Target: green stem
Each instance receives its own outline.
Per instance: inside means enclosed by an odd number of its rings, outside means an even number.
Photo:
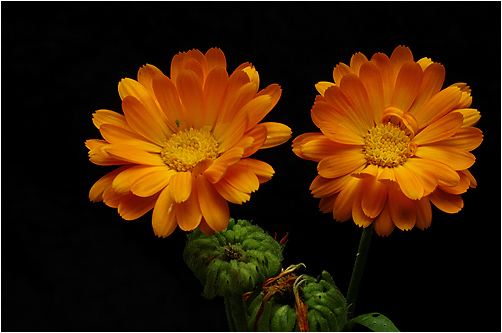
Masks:
[[[355,310],[356,301],[361,280],[363,273],[366,260],[370,245],[372,235],[373,231],[373,224],[363,229],[355,262],[351,278],[347,295],[347,303],[350,308],[350,312],[348,316],[349,320],[353,318]]]
[[[227,314],[227,318],[229,325],[230,331],[245,332],[249,331],[248,327],[247,322],[244,303],[241,295],[237,294],[238,295],[233,295],[225,297],[225,306]]]

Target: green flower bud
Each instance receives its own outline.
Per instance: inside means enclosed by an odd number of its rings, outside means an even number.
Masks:
[[[189,233],[184,253],[184,259],[189,268],[193,271],[204,287],[203,296],[209,300],[217,296],[227,297],[231,295],[239,295],[252,290],[257,286],[261,286],[266,279],[276,275],[281,271],[282,252],[281,245],[273,238],[258,227],[245,220],[238,220],[237,224],[231,217],[227,228],[221,232],[217,232],[212,235],[206,235],[197,229]]]
[[[348,308],[344,297],[335,285],[331,276],[324,270],[318,279],[306,275],[296,276],[293,272],[301,265],[291,266],[285,270],[276,278],[267,280],[260,294],[253,299],[254,294],[248,298],[247,304],[248,322],[249,329],[260,331],[341,331],[347,323]]]

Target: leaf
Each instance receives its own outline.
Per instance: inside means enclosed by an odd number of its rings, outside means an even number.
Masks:
[[[390,319],[383,315],[375,312],[376,313],[370,313],[361,315],[351,320],[354,323],[356,323],[364,326],[375,332],[400,332]]]

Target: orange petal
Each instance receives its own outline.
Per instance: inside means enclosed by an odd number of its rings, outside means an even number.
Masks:
[[[93,202],[98,202],[103,200],[103,194],[106,189],[112,186],[112,184],[116,176],[126,169],[130,168],[130,166],[122,166],[108,173],[99,179],[91,188],[89,192],[89,199]]]
[[[334,202],[333,209],[333,216],[335,220],[342,222],[346,221],[352,217],[352,210],[353,202],[359,193],[362,180],[352,177],[343,188],[337,196]]]
[[[387,200],[379,216],[374,220],[373,224],[375,232],[380,236],[385,237],[390,235],[394,229],[395,228],[395,224],[393,222],[390,214],[389,205],[389,204]]]
[[[270,180],[275,172],[271,166],[265,162],[256,159],[246,158],[247,159],[242,159],[237,162],[237,165],[244,166],[253,172],[257,177],[260,183],[260,184]]]
[[[363,118],[363,115],[351,99],[337,86],[334,86],[325,91],[325,98],[328,105],[334,109],[339,115],[337,118],[341,119],[334,122],[342,124],[341,120],[343,120],[343,126],[364,138],[367,132],[370,127],[366,121],[366,117]]]
[[[394,92],[392,99],[391,104],[405,111],[407,111],[410,107],[419,93],[421,86],[423,77],[423,73],[421,67],[416,63],[412,61],[409,61],[403,64],[397,76]]]
[[[425,68],[423,76],[422,84],[420,90],[408,112],[414,114],[433,96],[439,92],[444,82],[445,76],[445,67],[438,63],[433,63]]]
[[[127,123],[125,119],[124,115],[118,113],[114,111],[104,109],[100,109],[93,113],[93,118],[92,120],[95,126],[99,129],[101,125],[105,124],[109,124],[121,127],[132,131],[131,127]]]
[[[91,139],[85,141],[85,145],[89,150],[88,155],[91,162],[95,164],[104,166],[109,165],[122,165],[128,163],[120,159],[115,158],[106,153],[104,149],[109,146],[109,143],[103,140]]]
[[[226,200],[233,203],[238,204],[242,204],[250,199],[250,194],[238,190],[232,186],[223,178],[218,183],[213,184],[215,188],[222,197]]]
[[[179,72],[177,78],[176,84],[182,103],[185,108],[185,110],[190,116],[186,118],[187,125],[196,128],[201,128],[205,121],[205,112],[204,101],[201,82],[198,76],[192,71],[187,69]]]
[[[463,201],[460,195],[450,194],[438,189],[432,193],[429,197],[431,202],[439,209],[447,213],[453,214],[459,212],[463,207]]]
[[[325,81],[321,81],[316,84],[315,85],[316,90],[323,96],[324,96],[324,92],[330,87],[335,85],[334,83]]]
[[[228,204],[226,200],[219,194],[211,183],[204,176],[196,177],[196,182],[198,198],[203,218],[211,229],[218,232],[223,230],[227,227],[230,217]]]
[[[166,117],[166,122],[171,131],[176,132],[181,128],[188,128],[185,118],[184,112],[177,89],[172,80],[165,76],[158,75],[153,78],[152,87],[161,109]]]
[[[320,128],[323,134],[331,140],[338,143],[342,144],[351,145],[364,145],[364,138],[353,132],[343,127],[331,122],[323,122],[320,124]]]
[[[384,99],[383,101],[384,105],[390,105],[393,89],[394,91],[394,85],[395,81],[391,62],[388,56],[382,53],[377,53],[372,56],[370,61],[372,64],[373,62],[380,72],[382,78],[383,88],[383,95]]]
[[[150,64],[146,64],[139,69],[137,74],[138,82],[147,89],[151,96],[154,96],[153,92],[152,83],[154,76],[159,75],[164,75],[161,70],[157,68],[157,67]]]
[[[359,52],[357,53],[355,53],[351,58],[350,63],[350,67],[351,71],[357,75],[359,75],[361,66],[369,60],[367,58],[363,53]]]
[[[416,202],[417,214],[416,227],[417,227],[422,230],[426,229],[430,226],[432,218],[432,212],[430,202],[428,197],[424,197]]]
[[[382,76],[379,70],[373,62],[366,62],[361,66],[359,76],[362,82],[366,89],[373,111],[373,119],[374,123],[379,123],[382,118],[382,112],[385,106],[384,101],[384,92],[383,85]]]
[[[126,220],[133,220],[138,218],[142,216],[152,209],[154,206],[159,195],[150,196],[145,198],[136,196],[131,193],[122,197],[118,206],[118,211],[121,217]]]
[[[117,175],[113,181],[113,185],[114,191],[120,194],[126,194],[130,192],[132,184],[138,179],[150,173],[166,168],[166,166],[156,166],[140,165],[136,165],[125,169]]]
[[[208,179],[210,182],[214,183],[218,182],[225,173],[229,165],[237,163],[242,157],[243,153],[243,149],[240,147],[234,147],[224,153],[215,160],[203,173]]]
[[[416,206],[415,202],[410,199],[403,194],[400,190],[389,188],[388,198],[390,214],[393,222],[399,229],[404,230],[408,230],[412,229],[416,222]]]
[[[413,61],[413,56],[411,50],[407,47],[403,46],[399,46],[394,49],[394,50],[390,57],[390,60],[393,70],[395,77],[399,73],[400,69],[403,65],[405,63],[409,61]]]
[[[435,167],[427,167],[428,163],[423,160],[418,158],[411,158],[406,161],[402,166],[415,174],[420,180],[421,184],[423,188],[423,196],[429,195],[438,185],[438,179],[434,171]],[[454,172],[452,169],[444,165],[443,165],[449,172]]]
[[[410,158],[405,162],[405,166],[408,167],[419,176],[422,176],[422,174],[416,170],[422,170],[425,172],[432,173],[435,178],[437,179],[439,184],[447,186],[456,186],[460,180],[458,173],[446,164],[438,162],[433,160],[418,158]]]
[[[383,209],[387,200],[388,189],[389,187],[385,184],[379,181],[373,177],[369,177],[364,180],[364,188],[362,196],[361,204],[364,214],[371,218],[375,218],[379,216]]]
[[[423,128],[437,120],[452,110],[456,106],[462,95],[461,90],[457,87],[449,87],[444,89],[432,97],[423,107],[416,111],[415,116],[421,128]]]
[[[317,168],[320,175],[326,178],[334,178],[342,176],[347,174],[355,170],[366,163],[366,160],[363,154],[340,154],[336,155],[330,156],[320,161]]]
[[[210,71],[206,79],[203,91],[206,111],[206,118],[205,125],[214,126],[219,115],[225,92],[228,82],[228,73],[224,68],[218,67]]]
[[[482,131],[475,127],[463,127],[458,130],[454,135],[446,139],[433,143],[433,145],[446,146],[454,147],[460,149],[470,151],[476,149],[482,143],[483,139],[483,135]],[[452,112],[453,115],[456,112]]]
[[[292,134],[291,128],[281,123],[271,122],[265,122],[260,124],[265,126],[267,132],[266,139],[260,149],[264,149],[278,146],[288,141],[291,137],[291,132]]]
[[[212,69],[220,67],[224,69],[226,69],[226,59],[224,54],[221,49],[217,48],[211,48],[206,52],[205,56],[207,63],[209,73]]]
[[[176,211],[176,217],[178,225],[181,229],[185,231],[189,231],[197,228],[202,218],[202,214],[200,208],[197,192],[197,188],[194,181],[190,185],[192,187],[188,198],[182,202],[177,203],[173,204]],[[173,199],[176,201],[176,198]]]
[[[361,204],[361,199],[363,195],[364,190],[362,188],[355,197],[352,206],[352,218],[355,224],[359,226],[360,227],[366,228],[367,227],[373,222],[374,218],[372,218],[366,215],[363,210]]]
[[[257,176],[250,170],[247,167],[240,165],[235,164],[228,167],[227,171],[223,177],[228,183],[239,191],[246,193],[251,193],[255,191],[259,188],[259,182]]]
[[[461,127],[463,122],[463,118],[461,113],[453,113],[448,114],[426,127],[420,132],[416,135],[412,141],[419,145],[424,145],[449,138],[458,131]]]
[[[332,213],[333,211],[333,209],[334,203],[338,195],[339,194],[335,194],[330,196],[322,198],[321,199],[319,203],[319,210],[323,213]]]
[[[281,87],[277,84],[271,84],[257,94],[255,99],[262,98],[268,95],[269,99],[262,99],[261,105],[246,108],[249,114],[249,123],[246,129],[248,129],[254,126],[264,118],[276,105],[281,97],[282,91]]]
[[[152,225],[155,235],[159,237],[166,237],[170,235],[175,229],[177,225],[176,220],[176,215],[174,207],[175,203],[171,195],[170,190],[166,187],[160,194],[154,207],[152,218]]]
[[[100,132],[105,140],[113,144],[121,144],[130,145],[145,151],[152,152],[160,153],[161,147],[146,140],[141,136],[134,132],[116,125],[108,124],[102,124],[100,127]]]
[[[178,203],[186,201],[190,196],[192,188],[192,177],[191,172],[178,172],[171,176],[169,186],[171,193],[171,195],[175,202]]]
[[[318,175],[311,184],[309,188],[312,194],[315,198],[319,198],[326,197],[332,195],[341,191],[342,189],[352,178],[350,175],[348,175],[341,177],[332,179],[328,178],[324,178]]]
[[[400,187],[402,192],[410,199],[414,200],[418,200],[422,198],[424,194],[424,188],[420,179],[415,173],[408,168],[406,168],[400,165],[394,168],[395,176],[398,183]]]
[[[440,162],[445,164],[449,166],[455,170],[462,170],[467,169],[473,165],[475,161],[474,155],[464,150],[458,148],[446,146],[419,146],[416,151],[415,156]]]
[[[333,76],[335,84],[339,86],[341,80],[343,76],[348,74],[352,73],[352,71],[349,66],[344,63],[338,63],[340,64],[336,65],[333,71]]]
[[[137,178],[133,183],[131,187],[131,191],[138,196],[145,197],[153,195],[161,191],[167,186],[172,175],[173,175],[177,172],[166,167],[152,167],[156,169],[154,169],[150,172],[141,177]]]
[[[352,100],[356,107],[355,110],[357,112],[365,127],[365,129],[370,129],[373,125],[373,117],[374,119],[373,110],[367,92],[363,84],[357,75],[353,74],[348,74],[343,77],[340,83],[340,89]]]
[[[235,144],[235,147],[242,147],[244,151],[242,158],[247,157],[255,153],[255,152],[263,147],[263,145],[267,138],[267,129],[265,125],[260,123],[245,133],[241,140]]]
[[[164,125],[156,117],[152,116],[152,112],[145,107],[139,100],[132,96],[128,96],[122,101],[122,106],[125,116],[127,122],[134,130],[145,138],[161,146],[163,145],[166,137],[166,135],[163,129]]]
[[[472,126],[476,125],[480,119],[481,117],[480,112],[476,109],[466,108],[462,108],[464,109],[456,109],[451,112],[458,112],[462,114],[464,119],[463,126],[463,127]]]
[[[150,153],[141,149],[132,146],[120,144],[110,144],[103,148],[106,153],[115,158],[124,161],[124,163],[130,163],[150,165],[158,165],[160,166],[165,164],[160,156],[160,154]]]

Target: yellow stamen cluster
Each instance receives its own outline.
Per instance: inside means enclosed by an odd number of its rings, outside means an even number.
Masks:
[[[414,155],[414,145],[410,143],[410,139],[403,130],[389,122],[386,124],[380,124],[370,129],[364,140],[363,152],[368,162],[372,164],[384,167],[394,167],[403,164],[407,158]]]
[[[170,168],[179,172],[192,171],[196,164],[207,159],[216,159],[218,156],[218,143],[207,129],[195,129],[191,128],[174,134],[173,134],[165,144],[161,152],[161,156],[165,164],[169,166]]]

